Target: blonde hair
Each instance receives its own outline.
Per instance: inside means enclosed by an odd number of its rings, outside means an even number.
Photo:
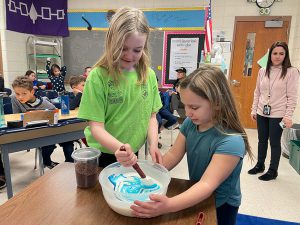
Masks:
[[[12,84],[12,87],[15,88],[17,87],[26,89],[27,90],[32,91],[33,89],[33,82],[26,76],[20,76],[16,77]]]
[[[198,69],[197,69],[184,79],[180,84],[181,90],[186,89],[190,90],[197,95],[209,101],[211,105],[213,113],[213,118],[212,118],[216,125],[216,128],[222,132],[222,133],[226,133],[228,129],[236,131],[242,135],[245,145],[246,150],[252,160],[253,157],[246,132],[242,126],[237,112],[236,105],[229,87],[228,81],[223,73],[219,68],[211,66],[204,66]]]
[[[145,34],[147,36],[144,48],[142,51],[142,55],[136,67],[138,75],[138,84],[145,83],[147,76],[148,68],[150,64],[150,60],[148,48],[148,40],[150,29],[147,21],[142,11],[138,9],[127,7],[125,7],[118,10],[114,16],[112,17],[108,31],[106,35],[105,44],[105,51],[103,55],[93,67],[103,67],[107,69],[109,75],[113,77],[113,80],[118,83],[118,79],[121,73],[120,67],[119,63],[123,48],[126,38],[133,34],[137,32],[141,34]]]

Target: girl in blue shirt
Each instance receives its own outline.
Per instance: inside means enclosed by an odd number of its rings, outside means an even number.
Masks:
[[[153,217],[172,212],[175,212],[195,205],[214,194],[216,199],[217,217],[218,225],[234,225],[236,222],[236,218],[241,201],[240,180],[240,175],[243,159],[247,151],[252,158],[252,155],[246,134],[241,124],[229,86],[225,76],[220,69],[210,66],[203,66],[192,73],[180,83],[181,99],[184,104],[187,118],[180,129],[180,132],[172,148],[163,157],[163,165],[169,170],[175,167],[181,160],[186,152],[187,156],[190,179],[196,182],[194,185],[184,192],[176,196],[170,198],[164,195],[151,194],[150,197],[151,202],[147,202],[135,201],[131,208],[135,216],[146,218]],[[120,153],[116,153],[119,162],[126,166],[136,163],[132,158],[126,158]]]

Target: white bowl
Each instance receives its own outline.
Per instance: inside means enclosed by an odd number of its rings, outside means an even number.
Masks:
[[[138,160],[138,164],[147,176],[144,181],[143,179],[140,180],[142,184],[150,185],[154,183],[148,180],[152,178],[157,181],[160,188],[159,189],[153,188],[151,192],[146,191],[141,193],[136,193],[133,190],[130,194],[128,193],[122,193],[116,189],[114,185],[111,180],[112,175],[118,175],[123,174],[128,176],[133,175],[139,177],[136,171],[131,167],[124,167],[118,162],[112,164],[104,168],[101,172],[99,176],[99,180],[105,200],[112,210],[122,215],[131,217],[133,216],[131,212],[130,206],[134,204],[133,202],[134,200],[149,201],[149,195],[154,193],[157,194],[166,194],[171,177],[167,169],[159,164],[150,161],[144,160]]]

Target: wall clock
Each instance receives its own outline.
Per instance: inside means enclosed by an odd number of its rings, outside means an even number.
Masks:
[[[270,11],[270,7],[275,3],[273,2],[279,2],[283,0],[247,0],[247,1],[252,3],[256,3],[256,4],[259,8],[259,13],[262,15],[269,15],[271,10]]]
[[[259,8],[270,8],[273,4],[275,1],[276,0],[256,0],[256,3]]]

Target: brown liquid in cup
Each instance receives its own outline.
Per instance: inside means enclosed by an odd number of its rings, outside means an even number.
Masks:
[[[90,164],[82,162],[78,162],[76,163],[75,164],[75,170],[76,174],[77,186],[81,188],[88,188],[93,187],[96,185],[98,176],[97,175],[98,168],[97,165]]]

